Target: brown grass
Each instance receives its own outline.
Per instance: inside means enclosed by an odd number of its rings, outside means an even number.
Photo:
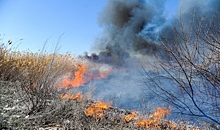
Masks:
[[[47,73],[48,69],[50,69],[50,73],[54,73],[56,71],[60,69],[63,69],[67,71],[70,71],[75,68],[74,63],[75,59],[69,54],[64,55],[58,54],[44,54],[28,52],[11,51],[10,49],[6,49],[5,45],[3,44],[1,45],[0,46],[0,68],[1,78],[3,78],[3,80],[8,80],[12,81],[19,80],[20,76],[22,76],[27,79],[33,82],[35,82],[41,78]]]
[[[170,114],[170,109],[159,108],[149,115],[141,115],[140,113],[133,111],[134,112],[119,109],[110,105],[110,104],[99,101],[95,102],[89,99],[87,95],[83,95],[79,92],[71,93],[68,91],[65,93],[60,93],[57,89],[63,79],[62,76],[69,72],[75,73],[76,67],[76,60],[69,54],[64,55],[56,54],[40,54],[38,53],[13,51],[6,48],[3,43],[0,47],[0,90],[1,98],[0,113],[1,111],[0,120],[1,120],[0,129],[35,129],[54,128],[80,130],[95,130],[99,129],[120,130],[118,129],[126,130],[130,129],[134,130],[143,129],[178,129],[187,128],[183,125],[179,125],[174,122],[165,120],[164,117]]]

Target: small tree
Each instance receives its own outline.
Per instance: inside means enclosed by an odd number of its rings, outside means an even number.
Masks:
[[[162,42],[162,47],[164,51],[163,55],[155,54],[156,58],[156,64],[151,64],[151,67],[155,67],[155,71],[150,74],[145,68],[146,76],[144,80],[145,85],[157,95],[174,107],[175,107],[178,112],[184,115],[195,117],[198,119],[209,121],[216,124],[220,125],[220,10],[216,10],[216,15],[212,16],[199,15],[196,11],[193,13],[190,24],[184,22],[184,17],[181,16],[176,22],[173,27],[174,35],[171,42],[165,39],[161,40]],[[165,56],[167,58],[160,58]]]

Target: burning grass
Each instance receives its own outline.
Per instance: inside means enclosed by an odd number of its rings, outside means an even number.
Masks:
[[[159,128],[160,130],[161,126],[160,126],[163,122],[163,120],[165,115],[169,115],[171,111],[171,108],[165,109],[164,109],[160,107],[158,108],[157,108],[155,112],[149,116],[149,119],[140,119],[134,123],[139,127],[146,128]],[[172,126],[173,127],[172,129],[176,128],[173,126]]]
[[[11,84],[10,90],[9,87],[1,84],[1,89],[0,94],[5,98],[1,98],[1,103],[0,110],[2,118],[2,123],[0,128],[9,129],[37,129],[41,130],[50,129],[58,129],[62,130],[67,129],[73,129],[78,130],[89,129],[87,130],[93,129],[126,130],[138,130],[151,128],[154,129],[165,129],[169,130],[171,129],[176,130],[174,129],[183,130],[187,127],[183,124],[181,125],[182,127],[174,122],[169,121],[162,118],[167,112],[166,111],[171,109],[157,108],[152,114],[143,116],[139,113],[135,111],[130,111],[116,108],[111,105],[111,103],[107,103],[99,101],[94,102],[94,101],[83,98],[81,100],[77,100],[77,98],[70,99],[72,96],[76,98],[78,93],[75,95],[68,92],[50,101],[51,103],[33,114],[28,114],[27,110],[24,106],[19,98],[18,93],[14,93],[15,89],[12,87],[15,85]],[[157,124],[154,120],[158,120],[158,117],[161,118]],[[67,98],[69,100],[63,100]],[[162,109],[164,111],[159,111]],[[158,114],[161,116],[157,116]]]
[[[135,118],[135,117],[137,113],[138,112],[134,111],[132,112],[130,113],[132,114],[129,114],[124,117],[125,123],[127,123],[131,121],[132,119],[137,120],[137,118]]]
[[[88,62],[82,62],[77,64],[77,71],[74,72],[74,74],[71,72],[68,73],[62,81],[61,86],[59,87],[67,89],[69,88],[83,86],[89,82],[90,81],[96,79],[106,78],[112,70],[112,68],[108,66],[105,66],[101,64],[95,63],[92,64]]]
[[[78,64],[77,67],[78,65],[77,69],[78,69],[74,74],[74,78],[72,79],[68,77],[71,77],[72,73],[69,73],[67,77],[69,78],[66,78],[62,81],[61,86],[67,88],[76,87],[84,85],[85,81],[84,80],[84,76],[87,68],[86,66],[82,64]]]
[[[76,62],[76,60],[68,54],[64,55],[54,54],[42,54],[27,52],[16,52],[6,49],[3,44],[0,47],[0,92],[1,96],[0,113],[0,121],[1,119],[0,129],[38,129],[42,127],[56,127],[62,129],[74,129],[78,130],[83,129],[110,129],[115,130],[122,129],[130,129],[134,130],[151,128],[166,129],[179,129],[180,127],[173,122],[165,120],[164,117],[170,114],[171,110],[172,109],[158,108],[152,114],[144,116],[136,111],[130,111],[122,110],[112,106],[111,103],[107,103],[100,101],[95,102],[89,99],[86,99],[81,92],[72,94],[69,90],[65,93],[58,93],[60,86],[64,88],[64,89],[72,87],[80,86],[93,79],[105,78],[111,71],[111,67],[106,67],[103,69],[97,69],[97,73],[89,67],[89,65]],[[64,81],[61,76],[67,73],[70,73]],[[57,93],[51,93],[54,91]]]
[[[89,117],[92,117],[100,119],[102,118],[106,111],[111,105],[112,104],[108,104],[103,102],[97,102],[88,107],[86,111],[86,115]]]
[[[62,99],[66,99],[75,100],[79,101],[82,100],[83,97],[82,92],[78,92],[77,94],[73,95],[69,92],[71,91],[69,91],[65,94],[61,94],[60,97]]]

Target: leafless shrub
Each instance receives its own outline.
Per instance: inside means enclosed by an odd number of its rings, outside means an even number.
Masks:
[[[216,10],[216,15],[212,16],[200,15],[195,10],[189,23],[185,23],[183,17],[180,17],[173,25],[173,29],[176,35],[172,36],[173,41],[169,41],[165,39],[162,40],[162,47],[164,51],[163,55],[157,54],[155,55],[156,59],[156,63],[151,64],[151,67],[154,68],[154,72],[149,73],[143,63],[143,69],[144,67],[146,77],[143,80],[146,85],[151,90],[159,97],[177,109],[175,110],[180,113],[189,117],[195,117],[199,120],[204,120],[216,124],[220,125],[220,16],[220,10]]]

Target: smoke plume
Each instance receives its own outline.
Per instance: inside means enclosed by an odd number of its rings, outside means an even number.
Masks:
[[[171,43],[174,35],[174,31],[172,23],[181,16],[187,24],[192,17],[192,14],[195,9],[198,15],[202,15],[204,14],[208,17],[212,17],[216,12],[216,8],[220,8],[220,0],[179,0],[179,8],[175,15],[171,19],[167,19],[165,11],[165,4],[166,0],[152,0],[154,1],[146,0],[108,0],[107,4],[101,12],[98,18],[99,25],[103,28],[103,32],[101,36],[97,38],[93,47],[94,50],[100,52],[97,54],[94,53],[89,56],[86,54],[87,57],[96,61],[103,62],[116,65],[122,65],[128,58],[133,56],[137,54],[142,55],[152,55],[153,53],[157,53],[161,51],[160,46],[161,41],[162,37],[168,39]],[[178,29],[178,24],[176,25]]]
[[[139,63],[139,59],[135,58],[138,56],[142,58],[145,56],[150,59],[154,53],[159,53],[163,52],[161,49],[161,44],[164,38],[169,40],[167,44],[172,44],[175,39],[175,33],[173,25],[181,16],[186,27],[184,31],[190,30],[191,22],[193,15],[192,13],[196,10],[197,16],[203,16],[207,19],[211,19],[215,14],[218,7],[220,10],[220,0],[179,0],[178,10],[169,20],[166,15],[165,5],[166,1],[162,0],[108,0],[107,4],[103,9],[98,18],[99,24],[103,29],[103,33],[96,40],[93,49],[99,53],[90,55],[86,54],[86,57],[94,62],[110,64],[112,70],[108,77],[101,80],[96,81],[97,90],[93,94],[99,99],[108,99],[112,101],[118,100],[117,107],[129,109],[135,109],[142,104],[147,102],[153,106],[152,103],[163,104],[158,102],[158,98],[150,94],[149,90],[145,90],[149,97],[142,93],[145,86],[137,85],[137,80],[142,76],[139,72],[143,71]],[[177,29],[181,27],[178,23],[174,25]],[[125,65],[120,68],[114,67],[118,65]],[[171,82],[164,85],[166,86],[170,86]],[[142,97],[147,98],[143,103]],[[149,66],[145,68],[151,69]],[[217,19],[213,19],[213,22]]]

